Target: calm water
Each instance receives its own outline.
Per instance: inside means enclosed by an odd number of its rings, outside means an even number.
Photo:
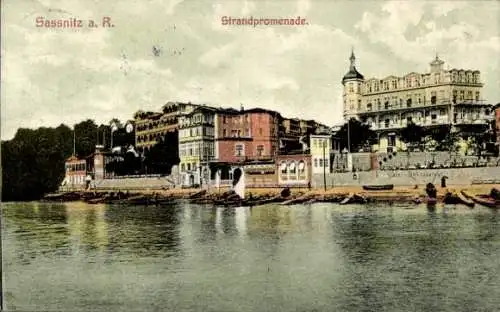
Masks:
[[[411,210],[401,206],[341,206],[326,204],[287,207],[274,205],[252,208],[227,209],[185,204],[165,207],[102,206],[79,204],[14,203],[3,206],[3,243],[5,303],[7,310],[31,311],[259,311],[498,311],[500,306],[500,215],[485,208],[440,207],[433,213],[421,206]]]

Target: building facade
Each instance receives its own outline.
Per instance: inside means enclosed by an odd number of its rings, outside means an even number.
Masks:
[[[492,117],[490,105],[485,104],[481,93],[482,85],[479,70],[449,69],[443,69],[444,62],[437,57],[430,63],[430,71],[426,73],[417,73],[413,72],[401,77],[391,76],[381,79],[374,78],[366,79],[356,68],[354,51],[350,58],[350,67],[348,72],[343,78],[342,83],[344,87],[343,96],[344,119],[356,118],[370,125],[372,130],[377,132],[378,138],[377,151],[388,151],[405,149],[405,145],[400,139],[399,132],[411,122],[426,128],[449,126],[460,132],[462,127],[469,127],[473,125],[486,125]]]
[[[272,111],[258,108],[246,110],[222,109],[217,112],[215,124],[216,158],[217,162],[232,163],[241,163],[253,161],[274,161],[278,148],[279,113]]]
[[[306,187],[308,186],[312,176],[311,171],[311,156],[304,154],[297,154],[295,155],[279,155],[276,160],[276,164],[278,173],[278,185],[282,187]]]
[[[330,152],[332,148],[332,139],[330,135],[311,135],[310,138],[311,145],[310,149],[312,168],[312,173],[317,174],[326,172],[330,173],[330,164],[331,166],[330,157]]]
[[[210,179],[210,170],[209,165],[215,158],[215,118],[217,109],[205,106],[200,106],[190,113],[179,116],[179,149],[181,184],[187,186],[200,185],[207,184]]]
[[[162,112],[149,112],[139,111],[134,115],[135,129],[135,144],[137,149],[141,151],[142,150],[150,148],[169,132],[173,132],[178,130],[178,120],[180,116],[191,113],[196,108],[200,106],[196,104],[175,102],[167,102],[162,108]]]
[[[74,156],[72,156],[66,160],[65,165],[65,178],[63,181],[62,186],[66,188],[73,189],[83,189],[86,187],[87,177],[87,164],[85,159],[79,159]]]

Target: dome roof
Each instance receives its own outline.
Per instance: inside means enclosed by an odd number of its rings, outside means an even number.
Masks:
[[[362,81],[364,78],[364,76],[356,70],[355,63],[355,58],[354,51],[352,51],[350,58],[350,66],[349,70],[344,76],[342,80],[343,85],[347,80],[361,79]]]
[[[342,80],[342,84],[343,83],[347,80],[356,79],[364,79],[364,76],[360,73],[357,71],[355,67],[353,67],[345,74]]]

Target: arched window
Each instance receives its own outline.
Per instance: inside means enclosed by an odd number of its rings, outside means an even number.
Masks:
[[[287,167],[287,163],[284,161],[282,161],[280,165],[280,171],[281,179],[283,180],[287,180],[288,178]]]
[[[302,180],[306,178],[305,167],[305,162],[301,160],[301,162],[300,160],[298,164],[298,168],[299,180],[300,178]]]

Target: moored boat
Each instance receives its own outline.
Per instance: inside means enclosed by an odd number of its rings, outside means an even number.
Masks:
[[[497,188],[492,188],[490,194],[490,195],[494,200],[499,201],[500,201],[500,190]]]
[[[457,197],[460,199],[461,203],[469,207],[473,208],[475,204],[474,201],[469,198],[466,197],[463,193],[463,191],[462,191],[458,193],[457,192]]]
[[[376,191],[385,190],[392,190],[394,189],[394,185],[392,184],[387,184],[383,185],[363,185],[363,189],[366,190]]]
[[[437,203],[437,199],[432,197],[428,197],[426,200],[426,202],[427,206],[431,206],[432,207],[436,205]]]
[[[472,200],[476,203],[490,208],[500,208],[500,202],[496,202],[495,200],[489,198],[485,198],[478,196],[476,196],[470,193],[463,191],[462,190],[462,194]]]

